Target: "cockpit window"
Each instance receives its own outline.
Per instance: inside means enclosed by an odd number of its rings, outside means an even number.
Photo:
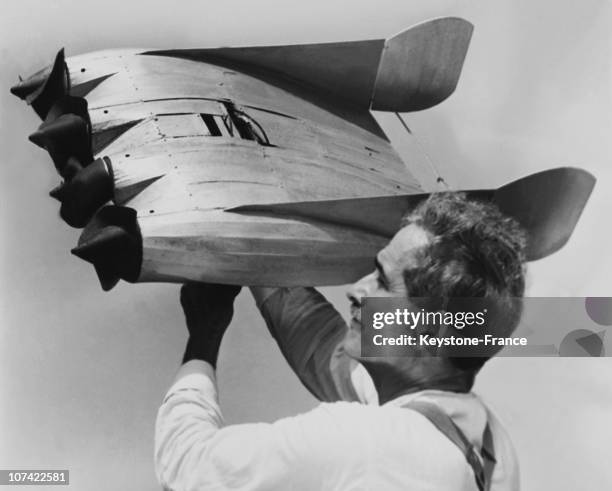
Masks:
[[[254,119],[244,112],[235,108],[235,107],[232,103],[224,102],[228,114],[228,118],[224,118],[224,121],[229,130],[232,135],[238,134],[242,139],[254,141],[258,142],[260,145],[271,146],[268,137],[263,129]]]
[[[203,136],[237,138],[256,142],[264,146],[273,146],[261,125],[245,112],[235,107],[233,103],[224,101],[216,105],[216,112],[190,113],[186,112],[180,113],[170,113],[156,114],[155,123],[160,134],[165,137],[176,138]]]
[[[200,116],[207,128],[210,136],[222,136],[221,130],[217,124],[213,115],[207,114],[200,114]]]

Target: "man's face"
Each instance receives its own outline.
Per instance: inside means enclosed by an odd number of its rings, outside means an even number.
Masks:
[[[351,356],[356,358],[360,357],[361,349],[361,302],[364,297],[406,297],[407,293],[403,273],[405,269],[415,265],[417,252],[429,243],[430,237],[424,228],[415,224],[409,224],[398,231],[388,244],[377,255],[375,263],[375,270],[353,284],[347,292],[347,296],[351,304],[351,319],[348,330],[343,342],[345,351]]]

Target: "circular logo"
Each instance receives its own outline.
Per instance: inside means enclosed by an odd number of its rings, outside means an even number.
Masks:
[[[603,333],[598,334],[592,331],[585,329],[577,329],[567,334],[561,342],[559,349],[559,356],[566,357],[600,357],[605,356],[603,342]]]
[[[603,326],[612,326],[612,298],[608,297],[587,297],[585,300],[585,309],[590,318],[596,323]]]

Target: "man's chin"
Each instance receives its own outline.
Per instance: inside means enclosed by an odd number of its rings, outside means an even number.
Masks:
[[[361,357],[361,341],[359,335],[349,333],[343,341],[343,350],[349,357],[357,359]]]

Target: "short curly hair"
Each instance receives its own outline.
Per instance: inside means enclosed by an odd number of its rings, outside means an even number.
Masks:
[[[450,298],[483,298],[501,314],[496,316],[494,330],[500,336],[510,336],[518,324],[522,311],[522,298],[525,287],[525,257],[526,235],[521,226],[513,219],[502,214],[493,202],[467,198],[467,194],[446,192],[433,194],[403,217],[401,225],[418,224],[429,234],[432,240],[417,253],[417,260],[413,266],[403,272],[408,298],[427,298],[428,305],[422,304],[418,307],[434,310],[445,309]],[[478,370],[490,356],[449,358],[455,367],[467,370]]]

